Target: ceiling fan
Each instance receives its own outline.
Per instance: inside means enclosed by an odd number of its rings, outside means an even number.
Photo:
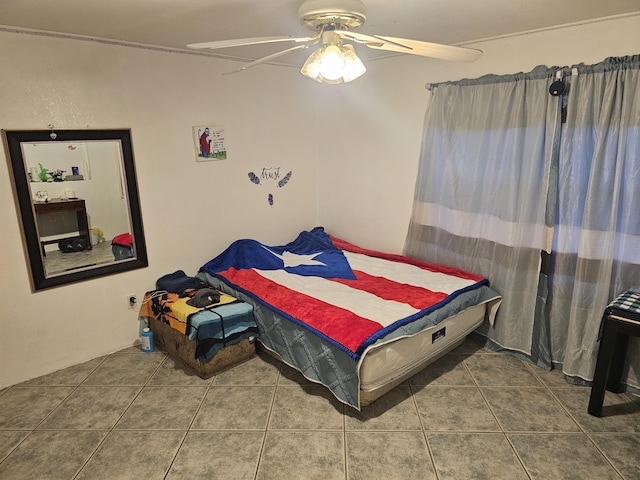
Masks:
[[[281,36],[259,37],[190,44],[186,47],[197,49],[220,49],[241,46],[275,43],[295,43],[296,45],[246,64],[231,73],[239,72],[256,65],[270,61],[294,51],[305,49],[321,43],[321,47],[312,53],[302,67],[301,73],[317,81],[324,83],[340,83],[352,81],[365,73],[366,68],[356,54],[351,42],[375,49],[454,61],[469,62],[477,60],[482,54],[480,50],[387,36],[361,34],[353,31],[363,25],[366,19],[365,7],[361,0],[304,0],[299,9],[298,14],[301,24],[317,33],[308,37]]]

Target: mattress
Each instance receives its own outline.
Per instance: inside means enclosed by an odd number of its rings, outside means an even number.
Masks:
[[[468,334],[480,326],[485,318],[485,305],[477,305],[444,320],[438,324],[413,335],[396,339],[390,342],[371,347],[363,357],[359,370],[360,386],[360,405],[365,406],[400,384],[464,342]]]

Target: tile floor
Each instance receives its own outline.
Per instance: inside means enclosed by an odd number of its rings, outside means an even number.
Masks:
[[[0,480],[38,479],[146,479],[190,480],[203,479],[351,479],[491,480],[640,479],[640,400],[637,396],[607,394],[602,418],[591,417],[586,411],[590,389],[566,384],[559,373],[543,371],[516,358],[486,350],[470,339],[463,345],[359,413],[337,402],[323,387],[307,383],[298,373],[263,354],[207,381],[192,374],[161,352],[143,353],[134,347],[0,391]]]
[[[92,246],[92,249],[79,252],[74,252],[64,253],[57,249],[49,250],[44,258],[45,271],[48,275],[82,267],[90,265],[96,265],[114,262],[114,256],[112,251],[110,242],[104,241]]]

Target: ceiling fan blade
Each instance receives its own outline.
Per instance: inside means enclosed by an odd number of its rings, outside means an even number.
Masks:
[[[472,62],[478,59],[483,53],[481,50],[433,43],[402,38],[381,36],[371,36],[349,31],[338,31],[336,32],[342,39],[351,40],[363,44],[371,48],[384,50],[408,54],[417,55],[453,61],[468,62]]]
[[[288,49],[263,57],[252,62],[244,65],[237,69],[223,74],[226,75],[236,73],[243,71],[249,68],[259,64],[264,63],[297,50],[309,48],[309,45],[298,45]]]
[[[260,44],[284,42],[294,42],[298,43],[316,40],[320,36],[316,35],[312,37],[275,36],[269,37],[259,37],[239,39],[225,40],[191,44],[187,45],[188,48],[201,49],[217,49]]]

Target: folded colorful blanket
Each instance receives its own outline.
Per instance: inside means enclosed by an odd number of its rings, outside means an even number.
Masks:
[[[258,330],[253,315],[253,308],[249,304],[239,301],[233,296],[220,292],[220,301],[205,308],[191,306],[187,302],[191,297],[164,291],[152,291],[145,294],[138,318],[147,323],[152,318],[168,325],[196,342],[195,355],[196,360],[204,360],[210,358],[222,348],[237,343],[243,339],[258,336]]]
[[[149,292],[145,295],[139,316],[148,317],[153,317],[164,323],[168,324],[173,328],[184,334],[189,334],[188,327],[190,325],[190,320],[193,315],[205,310],[204,308],[195,307],[188,304],[189,297],[182,297],[178,294],[169,292]],[[238,301],[233,296],[221,293],[219,302],[210,307],[218,306]]]

